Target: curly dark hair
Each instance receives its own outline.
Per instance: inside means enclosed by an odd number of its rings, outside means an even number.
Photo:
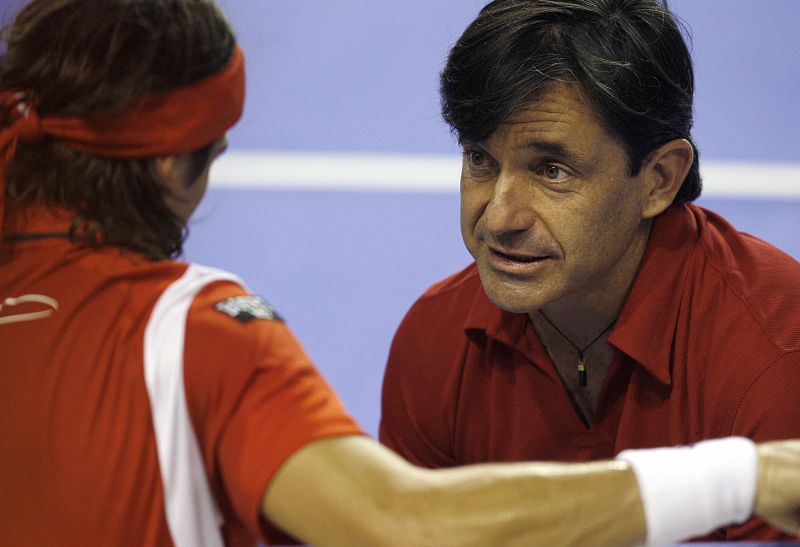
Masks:
[[[680,23],[670,12],[666,3],[658,0],[495,0],[484,7],[452,48],[440,79],[440,89],[443,117],[460,140],[480,141],[486,138],[507,118],[536,99],[554,80],[577,83],[610,134],[618,139],[627,152],[630,176],[636,175],[650,154],[662,144],[678,138],[688,139],[694,149],[694,162],[672,205],[691,201],[699,197],[702,188],[697,147],[692,140],[694,77],[691,57],[682,35]]]
[[[168,91],[219,71],[229,61],[236,41],[228,22],[212,0],[32,0],[22,9],[11,26],[3,31],[6,51],[0,63],[0,89],[28,92],[41,115],[103,116],[148,95]],[[66,147],[51,137],[34,144],[18,143],[16,155],[7,168],[6,199],[10,209],[31,202],[58,205],[75,211],[80,219],[103,236],[91,239],[141,252],[154,260],[180,255],[185,234],[183,223],[167,206],[164,199],[168,191],[155,170],[152,158],[126,159],[103,158]],[[192,164],[198,176],[210,158],[211,143],[192,154]]]

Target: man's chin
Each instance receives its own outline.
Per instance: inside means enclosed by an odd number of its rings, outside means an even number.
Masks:
[[[541,298],[532,288],[517,285],[507,286],[507,283],[498,283],[496,280],[491,282],[483,284],[484,291],[492,303],[503,310],[513,313],[521,313],[525,314],[538,310],[542,305]]]

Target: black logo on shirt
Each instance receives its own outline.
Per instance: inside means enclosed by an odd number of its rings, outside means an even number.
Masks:
[[[220,302],[215,305],[215,309],[236,319],[243,322],[247,322],[253,319],[261,319],[274,320],[283,322],[284,320],[278,313],[266,300],[259,296],[249,295],[247,296],[238,296],[229,298]]]

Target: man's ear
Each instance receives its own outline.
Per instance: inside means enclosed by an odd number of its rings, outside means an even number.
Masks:
[[[641,212],[642,218],[652,218],[664,211],[669,206],[680,189],[694,161],[694,152],[691,143],[685,139],[676,139],[666,143],[654,151],[642,168],[643,182],[648,185],[649,191],[643,204]]]
[[[154,161],[156,172],[163,181],[168,184],[172,182],[173,180],[176,167],[176,162],[178,157],[174,155],[168,156],[160,156],[155,158]]]

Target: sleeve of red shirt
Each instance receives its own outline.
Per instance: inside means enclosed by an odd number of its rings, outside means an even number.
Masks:
[[[346,412],[338,398],[318,372],[283,321],[257,318],[243,321],[216,310],[215,304],[228,298],[249,294],[233,282],[213,283],[202,291],[192,305],[187,323],[184,370],[184,379],[190,413],[214,492],[225,516],[232,515],[254,537],[285,541],[285,536],[272,535],[273,530],[261,519],[261,502],[266,486],[286,459],[307,443],[324,437],[364,433]]]
[[[748,390],[738,409],[731,434],[748,437],[757,442],[800,438],[800,352],[789,352],[761,374]],[[752,519],[743,525],[727,527],[725,540],[777,540],[786,539],[790,537],[767,525],[760,519]]]
[[[382,410],[378,439],[385,445],[414,464],[430,468],[450,467],[456,465],[453,455],[449,453],[451,427],[436,414],[442,410],[432,405],[432,401],[440,400],[445,388],[440,372],[441,366],[436,367],[425,348],[437,348],[437,342],[425,339],[431,334],[420,327],[421,323],[416,316],[420,306],[419,301],[410,310],[399,326],[392,343],[384,375],[381,404]]]

